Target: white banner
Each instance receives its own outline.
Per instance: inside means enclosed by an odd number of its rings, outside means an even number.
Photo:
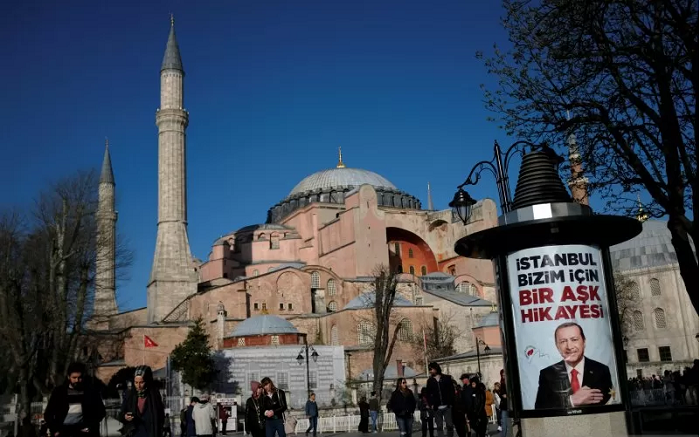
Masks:
[[[523,410],[570,409],[580,410],[593,405],[620,404],[620,395],[616,392],[619,385],[610,318],[617,316],[610,314],[601,253],[597,246],[563,245],[527,249],[514,252],[507,257],[510,292],[514,322]]]

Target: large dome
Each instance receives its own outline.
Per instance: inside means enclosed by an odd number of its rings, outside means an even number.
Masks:
[[[367,170],[352,168],[334,168],[317,172],[308,176],[298,183],[290,192],[289,196],[311,191],[328,189],[340,187],[358,187],[365,184],[368,184],[376,188],[382,188],[396,190],[396,187],[392,183],[382,176],[376,173]]]

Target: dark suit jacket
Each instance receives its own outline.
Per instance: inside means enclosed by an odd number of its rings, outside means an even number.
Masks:
[[[535,405],[535,409],[544,409],[567,408],[573,407],[570,402],[570,397],[573,393],[564,361],[563,360],[540,371],[539,384]],[[601,363],[585,357],[583,380],[581,387],[586,386],[593,389],[599,389],[603,395],[603,399],[597,404],[590,405],[604,405],[611,398],[612,380],[610,370],[607,366]]]

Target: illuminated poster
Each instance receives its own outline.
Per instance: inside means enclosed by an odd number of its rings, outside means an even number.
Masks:
[[[567,409],[571,413],[585,413],[586,407],[620,404],[620,396],[616,391],[619,386],[605,279],[600,250],[596,246],[576,245],[563,245],[524,249],[507,256],[509,282],[512,304],[523,410]]]

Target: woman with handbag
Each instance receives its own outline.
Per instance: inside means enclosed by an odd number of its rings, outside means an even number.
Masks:
[[[391,411],[395,414],[397,423],[401,437],[411,437],[413,422],[413,416],[416,406],[416,401],[413,393],[408,387],[407,381],[404,377],[397,380],[397,388],[392,394],[386,409]]]
[[[285,419],[284,414],[287,409],[287,404],[285,392],[275,386],[269,377],[264,377],[261,382],[264,392],[262,397],[263,401],[263,408],[265,420],[265,437],[275,437],[275,433],[279,437],[286,437],[285,426],[284,427]]]
[[[251,396],[247,399],[245,407],[245,429],[247,433],[253,437],[265,437],[265,418],[263,413],[262,398],[263,389],[260,383],[256,381],[251,381]]]
[[[162,437],[165,417],[163,401],[159,391],[154,385],[153,374],[150,366],[139,366],[135,368],[133,384],[124,399],[118,418],[125,426],[120,430],[125,437]]]

